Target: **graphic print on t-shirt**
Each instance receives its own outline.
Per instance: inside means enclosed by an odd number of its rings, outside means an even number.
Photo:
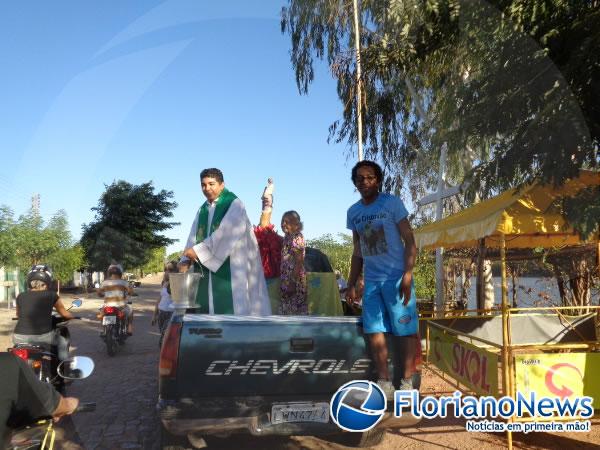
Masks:
[[[363,256],[373,256],[387,253],[388,247],[382,222],[376,222],[370,221],[365,224],[361,237],[361,251]]]

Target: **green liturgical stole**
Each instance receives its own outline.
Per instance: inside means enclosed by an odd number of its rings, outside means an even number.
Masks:
[[[228,257],[217,271],[211,274],[212,293],[214,312],[216,314],[234,314],[233,300],[231,282],[230,258]],[[200,209],[197,223],[196,242],[200,243],[218,229],[224,217],[232,203],[237,197],[233,193],[224,188],[217,200],[210,228],[208,230],[208,202],[205,202]],[[197,262],[194,265],[194,272],[203,272],[204,276],[200,281],[196,299],[196,303],[200,313],[209,314],[209,270],[203,265]]]

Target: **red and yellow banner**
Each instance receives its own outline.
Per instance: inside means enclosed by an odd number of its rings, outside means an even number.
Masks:
[[[531,354],[522,354],[515,356],[516,390],[526,394],[535,391],[538,396],[556,396],[562,398],[582,396],[589,396],[595,399],[599,398],[598,402],[594,401],[594,409],[600,409],[600,366],[600,353],[533,353]]]
[[[434,326],[429,326],[429,351],[428,358],[429,362],[434,364],[442,371],[470,388],[473,392],[483,395],[489,395],[498,396],[498,355],[463,341],[451,334],[446,333]]]

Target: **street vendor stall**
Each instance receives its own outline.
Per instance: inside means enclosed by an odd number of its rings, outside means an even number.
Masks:
[[[453,377],[473,392],[498,394],[493,384],[495,371],[494,361],[498,361],[497,354],[501,354],[502,394],[514,397],[517,390],[524,392],[545,386],[545,393],[562,396],[589,394],[600,373],[599,353],[590,353],[598,348],[598,338],[576,332],[579,342],[558,343],[547,340],[530,343],[515,343],[511,333],[515,326],[511,318],[512,313],[538,313],[542,310],[552,310],[554,321],[562,323],[565,328],[574,329],[573,320],[561,313],[561,307],[541,308],[508,308],[506,269],[506,250],[517,248],[558,248],[587,244],[568,223],[562,213],[562,201],[587,187],[600,185],[600,173],[582,170],[577,178],[569,180],[559,187],[535,184],[519,189],[512,189],[441,220],[424,226],[415,231],[416,246],[421,249],[450,248],[497,248],[500,254],[502,282],[502,341],[477,336],[472,332],[464,332],[433,322],[428,323],[427,335],[428,361],[433,362],[442,371],[451,375],[444,354],[458,345],[464,347],[464,353],[471,355],[461,375],[471,375],[462,380]],[[560,363],[557,356],[546,352],[569,349],[574,353],[560,353]],[[564,382],[567,378],[571,379],[577,374],[578,384]],[[600,256],[600,244],[596,241],[595,247]],[[512,437],[509,432],[508,443],[512,449]],[[485,387],[482,392],[476,385]],[[586,306],[587,310],[599,308]],[[526,364],[522,361],[536,362]]]

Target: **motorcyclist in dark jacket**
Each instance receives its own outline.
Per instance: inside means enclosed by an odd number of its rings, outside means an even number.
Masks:
[[[31,344],[49,347],[53,345],[57,347],[59,360],[64,360],[68,358],[68,341],[53,329],[52,318],[53,308],[65,319],[74,319],[73,315],[67,311],[56,292],[50,289],[53,283],[52,274],[46,265],[34,265],[27,276],[28,291],[19,294],[16,300],[16,313],[18,320],[14,330],[13,339],[13,344]]]

